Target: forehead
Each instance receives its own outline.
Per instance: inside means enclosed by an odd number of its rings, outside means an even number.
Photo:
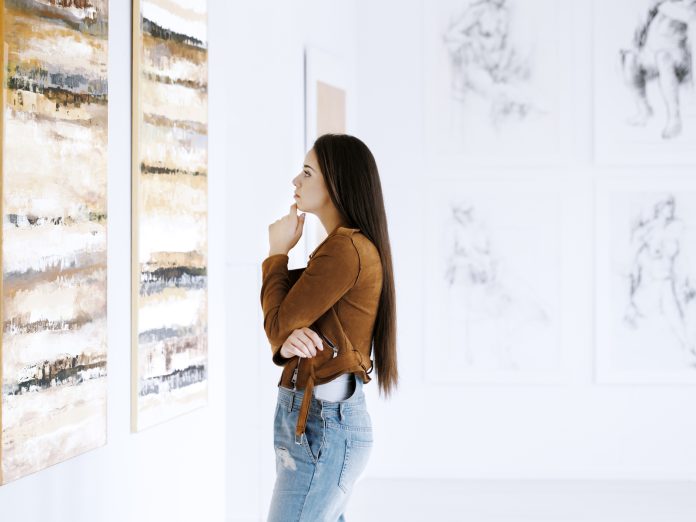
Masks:
[[[318,165],[318,161],[316,155],[313,148],[307,152],[307,153],[303,162],[307,165],[311,166],[314,170],[319,170]]]

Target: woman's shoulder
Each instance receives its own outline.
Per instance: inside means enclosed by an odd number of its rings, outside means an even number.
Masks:
[[[322,241],[310,256],[310,258],[319,252],[330,254],[330,253],[345,254],[349,251],[355,251],[361,259],[369,257],[379,256],[378,250],[369,238],[362,233],[359,228],[340,226]]]
[[[379,252],[374,244],[359,228],[343,227],[339,227],[336,232],[337,236],[349,237],[357,251],[361,259],[373,259],[380,260]]]

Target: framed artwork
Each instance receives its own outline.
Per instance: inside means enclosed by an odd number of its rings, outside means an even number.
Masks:
[[[338,58],[315,48],[307,48],[305,52],[305,151],[309,151],[317,137],[327,133],[352,133],[355,123],[355,94],[354,77],[349,66]],[[305,246],[304,266],[309,255],[326,236],[326,232],[318,219],[312,213],[306,215],[303,235]]]
[[[597,188],[596,322],[597,326],[595,380],[600,383],[637,383],[696,384],[696,182],[680,180],[671,176],[661,176],[660,180],[632,179],[606,179]]]
[[[425,275],[425,380],[432,383],[496,383],[557,382],[561,368],[560,335],[560,194],[555,190],[516,181],[465,182],[453,180],[434,181],[426,199]]]
[[[208,349],[207,344],[207,121],[207,5],[205,0],[133,0],[133,19],[132,270],[132,430],[137,431],[207,404]]]
[[[3,388],[0,409],[0,484],[6,483],[106,444],[107,356],[107,229],[108,1],[76,2],[69,7],[60,2],[36,0],[5,0],[0,3],[0,39],[3,45],[2,64],[1,168],[2,174],[2,335],[0,349],[0,380]]]
[[[444,0],[423,3],[425,134],[427,151],[432,158],[455,158],[457,163],[488,164],[547,163],[557,161],[560,155],[563,81],[565,70],[561,68],[562,53],[570,46],[570,35],[564,31],[557,0],[540,0],[533,2],[518,0]]]
[[[603,0],[594,2],[595,122],[595,142],[596,158],[599,163],[637,165],[656,164],[696,164],[696,87],[693,80],[694,70],[694,46],[696,42],[696,4],[686,1],[642,0]]]

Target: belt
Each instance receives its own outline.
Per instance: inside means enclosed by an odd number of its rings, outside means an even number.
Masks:
[[[309,372],[304,389],[304,396],[300,408],[296,425],[295,434],[295,444],[302,444],[302,436],[305,432],[306,424],[313,396],[313,390],[317,377],[315,371],[314,358],[308,358]],[[369,376],[372,370],[372,364],[368,371],[363,363],[362,356],[357,350],[352,351],[358,358],[358,363],[345,368],[341,373],[359,373],[364,383],[368,383],[371,379]],[[292,376],[291,382],[293,385],[293,390],[297,392],[297,378],[299,371],[299,366],[303,359],[300,358]],[[329,377],[320,375],[320,377]],[[337,375],[332,376],[334,379]]]
[[[295,433],[295,440],[296,444],[301,444],[302,440],[302,435],[305,431],[306,423],[310,407],[313,394],[314,382],[315,377],[314,374],[314,365],[311,363],[310,372],[304,391],[304,395],[299,412]]]

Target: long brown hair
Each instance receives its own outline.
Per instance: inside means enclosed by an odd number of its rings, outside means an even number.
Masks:
[[[331,199],[338,210],[349,222],[350,226],[357,228],[375,245],[380,255],[383,272],[383,281],[373,335],[374,356],[380,390],[388,397],[395,390],[398,383],[398,375],[396,345],[396,310],[392,260],[386,215],[379,175],[375,159],[366,145],[356,137],[344,134],[324,134],[316,140],[313,147]]]

